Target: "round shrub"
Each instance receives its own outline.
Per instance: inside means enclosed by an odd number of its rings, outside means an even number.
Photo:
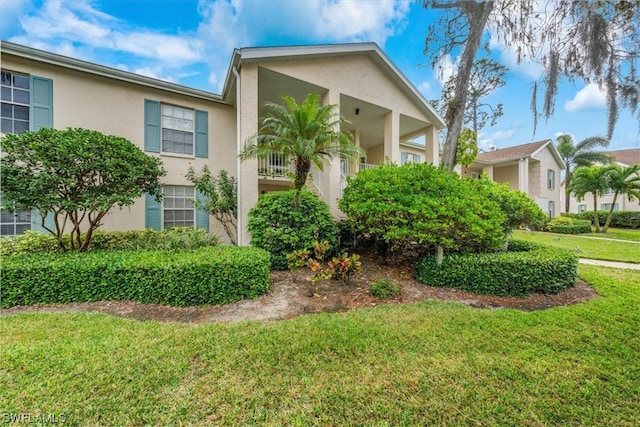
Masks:
[[[415,268],[415,277],[420,283],[430,286],[447,287],[469,291],[480,294],[504,296],[522,296],[537,292],[552,294],[560,292],[576,284],[577,276],[578,257],[572,251],[512,240],[508,252],[476,254],[454,254],[445,256],[442,265],[438,267],[434,256],[426,256],[419,260]]]
[[[390,164],[359,172],[355,178],[350,179],[339,204],[340,208],[357,227],[359,231],[387,242],[392,249],[414,248],[425,251],[439,246],[448,251],[479,251],[501,247],[504,237],[503,224],[507,220],[499,205],[488,197],[486,192],[461,179],[458,175],[428,164],[408,164],[401,166]]]
[[[392,297],[398,294],[400,290],[399,285],[395,284],[391,280],[383,278],[378,278],[369,288],[369,293],[374,296],[378,298],[385,299]]]
[[[330,246],[329,253],[336,247],[337,237],[337,226],[327,204],[316,195],[307,191],[301,192],[301,201],[298,207],[294,206],[295,190],[269,193],[261,196],[255,207],[249,212],[248,229],[252,239],[252,245],[266,250],[271,253],[271,268],[278,270],[287,270],[287,264],[286,255],[296,250],[305,249],[311,249],[314,241],[328,241]]]

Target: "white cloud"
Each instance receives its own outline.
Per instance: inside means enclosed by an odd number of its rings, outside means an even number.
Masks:
[[[599,88],[597,84],[591,83],[584,87],[584,88],[577,92],[573,99],[568,101],[564,105],[564,109],[569,112],[576,112],[581,110],[594,109],[602,109],[606,107],[606,95],[604,91]]]
[[[302,44],[365,41],[374,41],[383,46],[387,38],[404,28],[411,0],[311,0],[301,1],[279,0],[257,2],[246,0],[199,0],[198,11],[202,21],[190,32],[174,33],[149,27],[135,27],[99,10],[99,4],[91,0],[44,0],[38,9],[27,1],[10,0],[20,4],[10,16],[22,27],[11,31],[8,38],[13,42],[94,62],[121,67],[125,62],[130,70],[140,70],[147,75],[178,82],[186,67],[206,67],[209,83],[220,92],[227,72],[229,60],[234,48],[264,45],[268,43],[277,44],[279,39]]]
[[[417,88],[423,96],[427,97],[431,96],[431,85],[429,81],[424,81],[418,85]]]

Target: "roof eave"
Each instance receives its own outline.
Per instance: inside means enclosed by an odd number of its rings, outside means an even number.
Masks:
[[[220,103],[225,103],[222,96],[214,93],[192,88],[169,82],[145,76],[114,68],[96,64],[81,60],[12,43],[4,41],[0,41],[0,52],[16,56],[22,58],[41,62],[91,74],[109,78],[125,82],[144,86],[215,102]]]

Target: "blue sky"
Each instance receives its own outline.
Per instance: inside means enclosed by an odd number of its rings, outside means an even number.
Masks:
[[[233,49],[239,47],[375,41],[428,100],[438,98],[442,87],[441,78],[431,68],[423,51],[428,24],[434,20],[437,13],[423,9],[420,2],[409,0],[32,0],[0,0],[0,39],[41,49],[217,93],[221,91]],[[501,148],[547,138],[555,139],[559,133],[571,133],[578,140],[591,136],[606,134],[606,112],[604,95],[594,86],[586,86],[581,82],[562,82],[558,92],[555,116],[546,122],[542,119],[534,136],[530,109],[531,83],[541,74],[537,64],[514,65],[512,52],[495,45],[491,54],[510,68],[506,85],[486,99],[491,103],[503,103],[505,114],[494,127],[484,129],[479,139],[482,149],[492,145]],[[622,111],[609,149],[639,148],[638,120],[627,111]],[[457,60],[454,56],[443,68],[450,71]]]

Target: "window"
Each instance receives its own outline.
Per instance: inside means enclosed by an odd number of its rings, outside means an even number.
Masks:
[[[587,209],[587,205],[585,204],[579,204],[578,207],[578,213],[581,213],[586,211]]]
[[[600,209],[606,211],[612,210],[611,209],[612,204],[610,203],[604,203],[603,205],[602,203]],[[617,203],[614,204],[613,209],[614,211],[618,211],[619,209],[619,204]]]
[[[555,216],[555,202],[553,201],[549,201],[548,204],[548,214],[550,218],[556,217]]]
[[[194,187],[176,186],[164,186],[163,209],[163,228],[168,229],[174,227],[194,227],[195,223],[195,209],[192,202],[195,197]]]
[[[613,189],[609,188],[607,189],[606,190],[604,194],[607,195],[612,195],[616,192]]]
[[[162,139],[162,152],[194,156],[194,111],[187,109],[170,105],[162,104],[161,111]]]
[[[407,163],[420,163],[421,161],[421,156],[418,154],[407,152],[401,152],[401,164],[403,165]]]
[[[29,76],[17,74],[9,71],[2,70],[0,87],[1,93],[0,118],[1,122],[0,127],[0,132],[7,134],[11,133],[15,134],[19,134],[29,130],[30,88],[30,81]]]
[[[0,211],[0,236],[13,236],[21,234],[31,229],[31,211],[14,211],[10,212],[4,211]]]
[[[547,188],[551,190],[554,190],[555,188],[555,171],[550,169],[549,168],[547,175]]]

